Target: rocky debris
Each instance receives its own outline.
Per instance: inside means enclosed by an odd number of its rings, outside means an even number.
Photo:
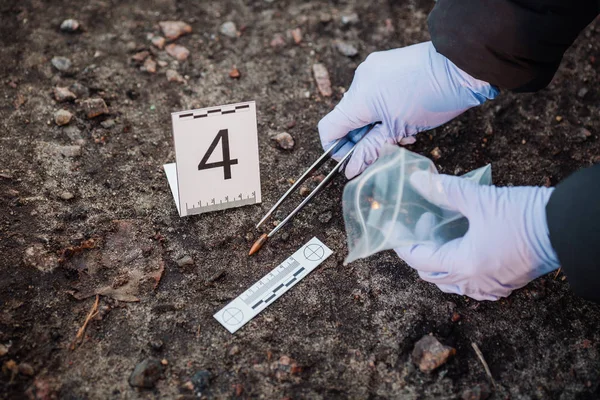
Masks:
[[[301,186],[299,190],[299,194],[304,197],[308,196],[311,192],[311,189],[305,186]]]
[[[193,384],[193,388],[196,393],[200,393],[204,391],[209,386],[211,377],[211,373],[206,370],[200,370],[193,375],[191,379],[191,383]]]
[[[416,343],[412,353],[412,360],[419,368],[423,372],[431,372],[445,363],[446,363],[451,356],[455,355],[456,351],[454,348],[441,344],[433,335],[426,335]]]
[[[188,24],[182,21],[160,21],[159,25],[165,37],[170,40],[174,40],[178,38],[183,35],[188,34],[192,32],[192,27]]]
[[[234,66],[229,73],[229,77],[233,79],[237,79],[241,77],[241,74],[239,70]]]
[[[436,160],[440,159],[442,155],[441,150],[438,148],[440,147],[435,147],[430,153],[432,157]]]
[[[152,73],[156,73],[157,69],[157,63],[151,58],[147,58],[144,62],[144,63],[140,69],[144,72]]]
[[[237,28],[234,22],[230,21],[227,21],[221,25],[219,30],[222,35],[232,38],[237,38],[238,34]]]
[[[280,357],[280,359],[270,364],[270,368],[274,373],[277,380],[282,381],[286,379],[291,375],[295,375],[300,373],[302,369],[296,362],[288,356],[284,355]]]
[[[50,400],[59,399],[60,391],[62,384],[53,378],[43,377],[38,376],[34,380],[33,384],[26,390],[25,394],[28,399],[43,400]]]
[[[116,124],[115,120],[113,119],[108,119],[106,120],[101,122],[101,126],[106,129],[110,129],[114,127]]]
[[[451,317],[451,321],[455,323],[461,320],[461,315],[455,311],[452,315]]]
[[[580,98],[584,98],[587,94],[589,91],[590,90],[586,87],[583,87],[578,90],[577,95]]]
[[[73,193],[66,191],[62,192],[61,192],[59,196],[61,199],[67,201],[71,200],[75,197]]]
[[[327,211],[318,216],[320,222],[322,223],[326,223],[330,222],[333,217],[333,213],[331,211]]]
[[[172,57],[179,61],[184,61],[189,57],[190,53],[188,49],[183,46],[175,44],[168,44],[165,49],[167,53],[168,54]]]
[[[53,90],[54,95],[55,99],[59,102],[63,102],[72,101],[76,99],[77,97],[75,93],[74,93],[66,87],[55,87]]]
[[[287,150],[292,150],[295,144],[295,142],[293,138],[290,134],[286,132],[282,132],[274,136],[272,139],[276,141],[277,145],[282,149]]]
[[[318,89],[322,96],[327,97],[332,96],[332,92],[331,83],[328,72],[324,64],[318,63],[313,64],[313,72],[315,80],[317,84]]]
[[[194,265],[194,261],[192,257],[188,255],[186,255],[176,261],[177,265],[180,267],[189,266]]]
[[[359,18],[357,14],[358,13],[346,13],[348,14],[343,14],[341,17],[341,21],[343,25],[349,25],[356,24],[359,22]]]
[[[61,109],[56,112],[54,116],[55,122],[58,126],[63,126],[68,124],[71,120],[73,116],[68,110]]]
[[[61,23],[60,27],[61,31],[70,33],[74,33],[80,30],[81,26],[81,25],[77,20],[73,19],[66,19]]]
[[[132,57],[131,55],[131,60],[137,63],[142,63],[150,54],[150,52],[146,50],[135,53]]]
[[[491,394],[490,388],[487,384],[483,383],[477,385],[472,388],[467,389],[462,393],[461,398],[463,400],[484,400],[488,399]]]
[[[153,36],[151,40],[152,45],[153,45],[159,49],[163,49],[164,48],[166,43],[166,39],[164,37],[160,36]]]
[[[176,71],[171,69],[170,69],[166,71],[166,76],[168,81],[171,82],[184,83],[185,81],[183,77]]]
[[[42,272],[50,272],[54,270],[58,265],[58,260],[57,256],[47,251],[43,245],[38,243],[33,245],[25,250],[24,254],[23,259],[24,264],[28,266],[34,267]]]
[[[93,98],[84,101],[81,103],[87,116],[87,118],[91,119],[97,117],[101,115],[108,114],[109,112],[108,108],[105,102],[102,98]]]
[[[162,377],[163,367],[159,360],[152,358],[148,358],[137,364],[129,378],[129,384],[134,387],[145,388],[153,388],[158,380]]]
[[[591,137],[592,135],[592,133],[587,129],[583,127],[579,128],[575,136],[579,141],[584,141]]]
[[[166,366],[169,364],[167,359],[163,359],[160,361],[161,365]]]
[[[58,151],[62,156],[67,157],[77,157],[81,155],[81,146],[77,145],[64,145],[66,146],[62,146],[58,147]]]
[[[30,364],[26,363],[21,363],[18,368],[20,374],[28,376],[33,376],[35,373],[34,369]]]
[[[349,57],[353,57],[357,55],[358,53],[358,49],[354,46],[353,45],[343,41],[336,41],[335,44],[336,49],[343,55]]]
[[[79,98],[85,97],[89,95],[89,89],[84,85],[78,82],[75,82],[69,86],[69,90],[73,93]]]
[[[286,42],[282,34],[275,34],[273,38],[270,43],[270,46],[274,48],[280,48],[285,46],[286,44]]]
[[[289,31],[289,32],[294,42],[294,43],[299,44],[301,43],[303,36],[300,28],[296,28]]]
[[[231,347],[228,353],[231,356],[236,355],[240,353],[240,349],[239,346],[235,345]]]
[[[8,352],[8,347],[2,344],[0,344],[0,357],[1,357],[7,354]]]
[[[149,344],[152,349],[156,351],[161,351],[164,345],[164,344],[162,340],[152,340],[154,341],[150,341]]]
[[[60,56],[56,56],[52,58],[51,63],[58,71],[65,72],[69,71],[72,65],[72,64],[71,60],[65,57]]]

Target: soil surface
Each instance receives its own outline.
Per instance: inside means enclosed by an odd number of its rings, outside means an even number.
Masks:
[[[252,259],[246,253],[259,234],[253,225],[306,167],[322,153],[316,123],[339,101],[357,66],[371,52],[427,41],[426,20],[432,1],[290,1],[97,0],[75,1],[3,0],[0,5],[1,78],[0,115],[0,364],[0,397],[13,399],[262,398],[373,398],[457,398],[489,389],[494,399],[591,399],[600,397],[600,308],[573,295],[562,273],[546,275],[499,302],[481,302],[442,293],[389,252],[342,266],[347,250],[340,202],[344,183],[342,177]],[[598,20],[584,30],[567,54],[552,84],[539,94],[506,94],[438,129],[422,134],[412,150],[428,155],[438,146],[441,157],[435,161],[442,173],[459,174],[492,162],[496,185],[554,185],[574,171],[600,161],[600,24]],[[161,166],[174,161],[170,112],[250,100],[257,101],[263,204],[184,218],[179,218]],[[211,315],[315,235],[336,252],[314,272],[235,335],[228,333]],[[416,342],[430,332],[444,345],[455,347],[457,354],[432,373],[421,372],[410,357]],[[193,30],[174,42],[190,50],[189,58],[179,61],[150,43],[151,35],[161,35],[159,21],[184,20]],[[324,63],[332,80],[333,97],[320,96],[311,71],[315,62]],[[88,119],[85,100],[104,99],[109,113]],[[288,131],[296,141],[293,150],[280,150],[269,135]],[[132,57],[143,50],[157,63],[155,73],[143,71]],[[477,343],[497,383],[494,390],[471,344]],[[70,87],[77,99],[60,103],[55,100],[54,87]],[[359,54],[348,58],[333,45],[339,39],[355,46]],[[60,30],[62,20],[76,18],[82,27],[72,34]],[[62,108],[74,115],[68,125],[55,124],[55,113]],[[59,72],[51,61],[56,56],[68,57],[73,65]],[[95,293],[102,293],[81,339],[75,338],[96,301]],[[139,363],[147,359],[137,370],[147,373],[131,379],[150,388],[131,387],[129,377]],[[222,23],[235,22],[234,39],[220,33]],[[299,27],[302,37],[298,45],[288,30]],[[234,65],[240,72],[238,79],[229,77]]]

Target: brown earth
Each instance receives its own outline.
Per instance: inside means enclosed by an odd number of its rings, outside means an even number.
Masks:
[[[245,255],[257,235],[252,226],[321,151],[315,124],[340,99],[358,64],[372,51],[398,47],[427,40],[426,21],[431,1],[225,1],[215,2],[184,0],[82,1],[3,0],[0,5],[1,81],[0,186],[0,345],[2,398],[120,399],[127,398],[215,398],[459,398],[466,390],[489,381],[470,343],[478,343],[498,384],[491,398],[536,399],[590,399],[600,397],[600,308],[573,295],[563,274],[544,276],[500,302],[480,302],[439,292],[389,252],[342,267],[346,249],[340,200],[344,182],[341,178],[254,258]],[[600,26],[597,19],[570,49],[551,86],[538,94],[518,95],[507,93],[435,131],[423,134],[412,149],[427,155],[438,146],[442,157],[436,162],[442,172],[458,174],[492,162],[497,185],[553,185],[577,169],[600,162]],[[179,219],[161,165],[174,160],[169,112],[248,100],[257,101],[263,204]],[[231,336],[211,315],[315,234],[336,252],[320,268],[236,334]],[[430,332],[457,354],[433,373],[421,373],[409,358],[416,341]],[[191,51],[187,60],[178,62],[151,44],[147,34],[159,34],[158,21],[183,20],[194,30],[176,41]],[[167,360],[162,377],[152,389],[132,389],[127,380],[137,364],[148,357]],[[322,62],[330,71],[334,98],[320,98],[312,76],[312,64]],[[82,100],[104,98],[110,113],[88,120]],[[144,49],[158,62],[156,74],[143,72],[130,58]],[[77,101],[57,104],[52,89],[77,83]],[[291,132],[296,144],[292,152],[275,148],[270,133]],[[73,342],[99,291],[104,294],[81,342]],[[350,59],[337,51],[333,41],[342,39],[358,47],[359,55]],[[241,34],[235,40],[218,33],[224,21],[235,21]],[[58,72],[50,62],[55,55],[69,57],[73,64],[69,72]],[[80,20],[83,32],[64,33],[58,28],[65,18]],[[75,115],[69,125],[58,127],[53,114],[63,107]],[[166,69],[178,70],[185,83],[168,82]],[[341,16],[356,11],[359,22],[344,26]],[[282,34],[285,44],[278,49],[269,45],[276,34]],[[296,44],[288,29],[301,29],[302,41]],[[238,80],[229,77],[234,65],[241,72]],[[180,265],[176,261],[187,255],[194,261]]]

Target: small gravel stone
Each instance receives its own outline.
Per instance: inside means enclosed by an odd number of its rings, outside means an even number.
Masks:
[[[131,57],[132,61],[136,62],[137,63],[141,63],[150,55],[149,51],[144,50],[137,53],[132,56]]]
[[[166,76],[168,81],[171,82],[183,83],[184,82],[184,78],[176,71],[170,69],[166,71]]]
[[[348,13],[350,14],[346,14],[342,15],[341,20],[342,24],[345,25],[355,24],[359,22],[359,18],[357,14],[355,13]]]
[[[192,27],[188,24],[182,21],[163,21],[158,23],[165,37],[170,40],[174,40],[183,35],[188,34],[192,32]]]
[[[354,46],[346,42],[342,41],[336,41],[335,45],[338,51],[343,55],[349,57],[353,57],[357,55],[358,53],[358,49]]]
[[[438,148],[440,147],[435,147],[430,153],[435,160],[437,160],[441,158],[442,154],[440,149]]]
[[[164,344],[161,340],[153,340],[155,341],[150,341],[149,344],[152,349],[156,351],[160,351],[163,348]]]
[[[81,25],[77,20],[73,19],[66,19],[61,23],[60,28],[63,32],[67,32],[72,33],[76,32],[80,29]]]
[[[106,120],[101,122],[101,126],[106,129],[110,129],[114,127],[116,124],[115,120],[113,119],[108,119]]]
[[[166,43],[166,39],[164,37],[160,36],[155,36],[151,39],[151,43],[156,47],[159,49],[163,49]]]
[[[6,355],[8,352],[8,347],[2,344],[0,344],[0,357]]]
[[[168,44],[165,49],[167,53],[168,54],[179,61],[184,61],[189,57],[190,53],[188,49],[183,46],[175,44]]]
[[[302,41],[302,33],[300,28],[296,28],[289,31],[289,32],[292,38],[296,44],[300,44]]]
[[[89,95],[89,89],[84,85],[78,82],[76,82],[69,86],[69,90],[75,94],[78,98],[85,97]]]
[[[461,400],[484,400],[488,399],[491,394],[490,388],[487,384],[483,383],[484,384],[479,384],[475,386],[464,391],[461,396]]]
[[[59,195],[61,199],[67,201],[72,200],[75,196],[70,192],[67,191],[63,192]]]
[[[328,71],[324,65],[319,63],[313,64],[313,72],[315,80],[317,84],[318,89],[322,96],[327,97],[332,96],[332,91],[331,84]]]
[[[286,42],[282,34],[275,34],[273,38],[270,43],[270,46],[274,48],[280,48],[285,46],[286,44]]]
[[[55,123],[59,126],[63,126],[68,124],[71,120],[73,115],[67,110],[61,109],[56,112],[54,118],[55,116]]]
[[[211,373],[206,370],[197,371],[192,377],[190,381],[194,384],[194,392],[199,393],[205,390],[209,386],[211,377]]]
[[[163,367],[159,360],[153,358],[149,358],[139,363],[135,368],[129,378],[129,384],[134,387],[147,388],[153,388],[158,380],[161,378]]]
[[[22,363],[20,364],[19,365],[19,372],[23,375],[29,376],[33,376],[35,372],[34,371],[33,367],[30,364],[26,363]]]
[[[72,101],[76,99],[77,97],[74,93],[67,88],[65,87],[55,87],[53,90],[55,99],[59,102],[63,102]]]
[[[319,217],[319,221],[322,223],[326,223],[330,222],[333,216],[332,212],[330,211],[329,211],[322,213]]]
[[[234,346],[233,345],[229,351],[229,355],[231,356],[236,355],[240,353],[240,349],[239,346],[235,345]]]
[[[72,64],[72,62],[68,58],[60,56],[56,56],[52,58],[51,62],[54,67],[58,70],[62,72],[66,72],[71,68]]]
[[[144,72],[152,73],[156,73],[157,67],[157,65],[155,61],[151,58],[147,58],[144,62],[143,66],[139,68]]]
[[[580,98],[584,98],[589,91],[589,90],[587,87],[583,87],[578,91],[577,96]]]
[[[85,111],[88,118],[90,119],[104,114],[108,114],[109,112],[108,108],[105,102],[102,98],[94,98],[86,100],[81,103]]]
[[[583,141],[588,139],[588,138],[592,136],[592,133],[587,129],[583,127],[579,129],[576,136],[577,136],[577,138]]]
[[[441,344],[433,335],[426,335],[416,343],[412,353],[412,360],[419,368],[423,372],[430,372],[447,362],[451,356],[455,355],[456,351],[454,348]]]
[[[219,28],[220,33],[228,37],[233,38],[237,38],[238,34],[237,28],[234,22],[230,21],[227,21],[221,25],[220,30]]]
[[[285,150],[290,150],[294,148],[295,142],[293,138],[290,134],[286,132],[282,132],[274,136],[273,138],[277,143],[279,147]]]
[[[58,265],[58,260],[56,256],[45,249],[43,245],[38,243],[33,245],[25,250],[23,258],[23,261],[25,265],[35,268],[42,272],[50,272],[54,270]]]
[[[77,145],[68,145],[64,146],[60,146],[59,149],[60,154],[64,156],[65,157],[77,157],[81,155],[81,146]]]
[[[179,267],[188,266],[194,265],[194,261],[192,257],[188,255],[185,256],[177,260],[176,263],[177,263]]]
[[[241,74],[239,70],[235,67],[233,67],[231,71],[229,73],[229,77],[233,79],[237,79],[240,78]]]
[[[309,195],[311,191],[308,187],[304,186],[301,186],[299,190],[299,194],[304,197],[308,196],[308,193]]]

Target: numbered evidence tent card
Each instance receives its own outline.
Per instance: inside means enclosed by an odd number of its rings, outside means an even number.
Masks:
[[[261,198],[256,112],[255,101],[173,113],[172,118],[176,163],[163,165],[180,215],[185,216],[259,203]]]

